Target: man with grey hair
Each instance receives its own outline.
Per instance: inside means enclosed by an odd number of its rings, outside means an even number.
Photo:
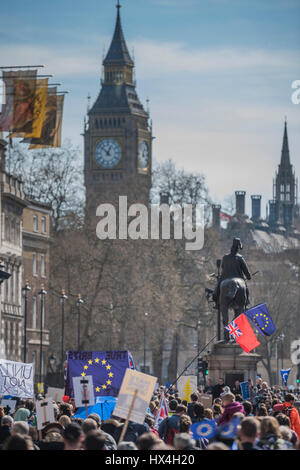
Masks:
[[[176,450],[194,450],[198,449],[195,446],[195,441],[190,434],[186,433],[179,433],[174,435],[174,446]]]
[[[13,424],[11,432],[11,435],[19,434],[24,435],[28,435],[29,433],[29,426],[27,422],[23,421],[18,421]]]

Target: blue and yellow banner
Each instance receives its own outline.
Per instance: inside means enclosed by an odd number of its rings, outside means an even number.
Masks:
[[[269,336],[273,334],[276,330],[275,326],[265,303],[263,303],[253,307],[245,312],[245,314],[249,320],[253,323],[256,328],[261,334],[265,336]]]

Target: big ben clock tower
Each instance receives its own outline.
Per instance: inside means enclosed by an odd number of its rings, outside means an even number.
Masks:
[[[116,25],[112,41],[103,63],[104,71],[100,92],[94,104],[88,112],[88,121],[85,125],[84,136],[84,169],[86,193],[86,206],[87,216],[95,217],[95,212],[98,205],[104,203],[118,204],[119,196],[128,196],[128,205],[137,202],[148,205],[151,182],[152,132],[149,123],[149,116],[140,102],[135,89],[135,82],[133,77],[134,63],[128,51],[121,25],[120,12],[120,6],[118,1]]]

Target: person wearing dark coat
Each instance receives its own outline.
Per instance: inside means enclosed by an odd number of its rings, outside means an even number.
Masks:
[[[221,394],[224,390],[225,384],[223,379],[221,378],[219,378],[218,383],[213,388],[213,399],[218,398],[219,398]]]
[[[2,446],[6,440],[10,437],[11,433],[11,428],[13,424],[14,421],[12,417],[7,415],[6,415],[1,418],[0,434],[0,444],[1,448]]]

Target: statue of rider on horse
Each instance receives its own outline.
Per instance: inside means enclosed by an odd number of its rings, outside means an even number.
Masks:
[[[234,238],[230,253],[223,256],[221,264],[221,272],[215,290],[205,289],[208,301],[211,295],[215,303],[215,308],[221,311],[222,318],[224,327],[228,325],[229,321],[229,314],[228,314],[230,307],[234,312],[234,318],[235,318],[246,310],[246,308],[249,303],[249,292],[246,284],[245,279],[250,280],[252,276],[245,260],[238,252],[242,248],[242,244],[240,238]],[[224,334],[224,338],[227,343],[229,340],[229,335],[227,330],[225,329]]]

